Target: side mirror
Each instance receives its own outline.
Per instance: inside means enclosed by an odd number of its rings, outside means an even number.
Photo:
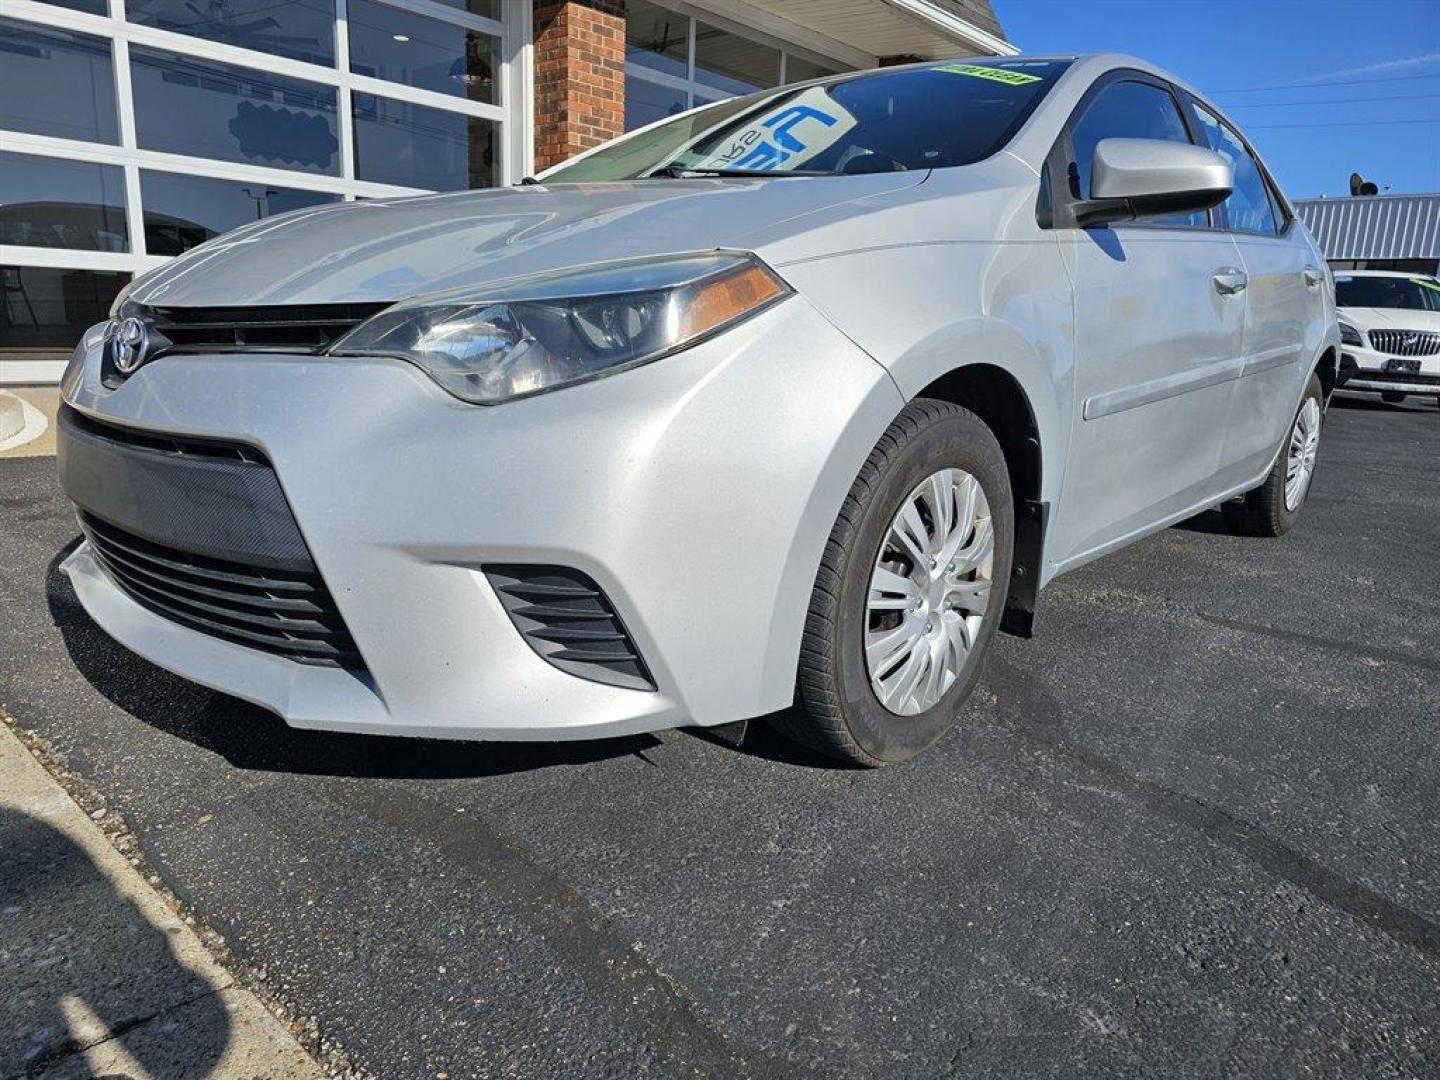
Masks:
[[[1223,157],[1211,150],[1186,143],[1147,139],[1107,138],[1096,144],[1091,168],[1091,198],[1075,206],[1076,224],[1083,226],[1142,216],[1192,212],[1207,209],[1224,201],[1233,192],[1233,168]]]

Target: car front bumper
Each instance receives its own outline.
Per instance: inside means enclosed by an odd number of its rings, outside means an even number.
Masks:
[[[673,357],[584,385],[490,408],[461,404],[401,360],[265,355],[173,355],[154,360],[113,391],[100,384],[99,333],[86,335],[66,376],[63,399],[82,416],[127,429],[224,440],[256,447],[269,459],[303,539],[364,661],[359,670],[302,663],[188,628],[139,603],[120,586],[87,540],[63,564],[85,609],[117,640],[168,670],[271,709],[296,727],[457,738],[566,739],[725,723],[790,705],[804,617],[825,542],[854,476],[904,400],[884,370],[797,296],[730,331]],[[657,688],[644,691],[585,679],[549,663],[522,638],[484,569],[499,564],[563,566],[588,575],[605,593],[643,657]]]
[[[1371,349],[1343,345],[1337,388],[1349,391],[1394,392],[1420,394],[1440,394],[1440,354],[1422,357],[1397,358]],[[1417,361],[1418,371],[1413,373],[1390,370],[1394,360]]]

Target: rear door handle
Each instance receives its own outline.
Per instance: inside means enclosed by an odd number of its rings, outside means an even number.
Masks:
[[[1215,272],[1212,279],[1215,289],[1223,296],[1235,295],[1244,291],[1248,284],[1248,277],[1244,271],[1234,267],[1223,267]]]
[[[1324,273],[1312,265],[1308,265],[1304,268],[1303,275],[1306,284],[1308,288],[1313,289],[1317,288],[1324,282]]]

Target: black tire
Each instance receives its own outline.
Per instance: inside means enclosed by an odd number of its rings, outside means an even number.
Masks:
[[[1322,426],[1324,413],[1323,389],[1318,377],[1312,374],[1304,396],[1291,425],[1287,426],[1284,439],[1271,470],[1262,485],[1239,498],[1222,504],[1222,513],[1227,526],[1233,532],[1240,535],[1260,537],[1277,537],[1289,531],[1297,521],[1309,494],[1308,486],[1298,505],[1292,510],[1286,506],[1285,491],[1288,452],[1293,429],[1306,403],[1313,399],[1320,407]]]
[[[947,402],[917,398],[902,411],[876,445],[851,488],[829,538],[818,574],[807,618],[798,671],[796,708],[777,718],[777,725],[787,736],[841,761],[872,767],[905,761],[930,745],[951,726],[974,685],[1005,606],[1014,552],[1014,509],[1006,461],[994,434],[975,414]],[[977,478],[990,506],[995,538],[991,593],[975,643],[950,689],[927,711],[905,717],[889,711],[880,703],[870,684],[863,649],[867,620],[866,603],[872,569],[892,520],[904,500],[927,476],[944,467],[959,467]]]
[[[1406,400],[1408,395],[1406,393],[1397,391],[1381,391],[1381,398],[1383,402],[1391,404],[1401,404]]]

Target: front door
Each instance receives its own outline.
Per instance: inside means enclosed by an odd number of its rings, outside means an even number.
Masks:
[[[1066,475],[1048,543],[1062,568],[1109,549],[1162,519],[1187,509],[1215,491],[1225,425],[1240,361],[1244,307],[1244,276],[1235,242],[1203,212],[1093,228],[1063,230],[1061,245],[1071,268],[1075,310],[1075,418]],[[1177,101],[1165,83],[1129,73],[1098,86],[1069,132],[1071,194],[1083,199],[1089,196],[1089,166],[1095,144],[1107,137],[1191,140]]]

